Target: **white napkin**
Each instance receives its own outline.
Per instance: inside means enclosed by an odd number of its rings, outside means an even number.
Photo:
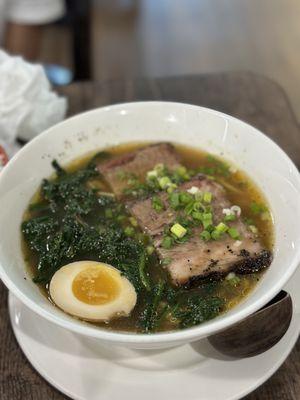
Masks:
[[[11,56],[0,50],[0,141],[12,144],[17,137],[25,140],[29,140],[46,129],[60,121],[65,117],[67,105],[66,99],[57,95],[51,88],[42,66],[26,62],[20,57]]]

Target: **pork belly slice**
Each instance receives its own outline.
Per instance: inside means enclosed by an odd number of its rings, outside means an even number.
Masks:
[[[158,195],[164,204],[165,210],[158,212],[155,211],[152,206],[152,197],[145,200],[137,201],[128,205],[128,208],[131,213],[137,220],[142,229],[151,236],[159,235],[163,231],[166,224],[170,224],[174,219],[176,215],[176,211],[169,207],[168,200],[168,195],[166,192],[162,192]],[[198,175],[197,177],[179,186],[178,190],[185,191],[192,187],[196,187],[203,192],[211,192],[213,195],[213,200],[211,204],[213,208],[216,219],[221,220],[224,216],[222,210],[230,206],[230,204],[226,198],[225,191],[222,186],[206,178],[205,175]]]
[[[261,245],[255,238],[251,237],[246,229],[242,229],[243,223],[235,224],[243,236],[242,241],[236,241],[225,235],[221,240],[205,242],[196,233],[188,242],[177,245],[170,249],[163,249],[160,245],[161,239],[158,237],[154,240],[155,246],[158,252],[160,259],[170,259],[170,263],[165,266],[169,273],[172,281],[176,285],[192,284],[191,283],[207,277],[219,278],[232,271],[243,274],[254,273],[266,268],[270,265],[272,257],[270,252],[263,249]]]
[[[151,199],[142,200],[128,206],[130,211],[145,232],[152,236],[155,248],[161,260],[170,260],[165,267],[168,271],[172,281],[176,285],[183,285],[196,280],[212,276],[216,277],[224,275],[231,271],[235,271],[239,273],[252,273],[269,266],[271,259],[271,253],[265,250],[255,236],[240,219],[230,223],[230,227],[234,227],[240,232],[241,241],[236,241],[227,235],[223,235],[222,239],[215,241],[204,242],[199,236],[203,228],[194,228],[192,235],[187,242],[176,245],[170,249],[164,249],[161,245],[165,225],[172,223],[175,217],[175,212],[168,205],[166,193],[160,193],[160,197],[166,208],[163,212],[157,212],[152,208]],[[199,176],[181,185],[178,190],[186,190],[192,187],[197,187],[202,191],[210,191],[213,195],[213,200],[211,204],[213,209],[214,223],[216,224],[223,219],[223,209],[231,206],[223,187],[217,183],[203,176]]]
[[[101,174],[111,187],[114,193],[118,196],[122,196],[124,190],[128,185],[127,180],[121,177],[127,174],[133,174],[138,178],[143,181],[148,170],[152,170],[157,164],[161,163],[165,165],[168,169],[173,170],[179,166],[180,164],[179,156],[172,145],[168,143],[158,143],[156,144],[150,145],[127,154],[120,156],[99,164],[98,169]]]

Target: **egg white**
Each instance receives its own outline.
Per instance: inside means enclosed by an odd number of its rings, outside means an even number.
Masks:
[[[59,269],[53,276],[50,283],[49,290],[52,301],[60,308],[67,313],[82,319],[90,321],[107,321],[120,316],[128,316],[136,304],[137,297],[135,289],[129,280],[125,277],[121,275],[120,271],[110,265],[99,262],[87,261],[78,261],[66,265]],[[73,281],[79,273],[91,267],[96,267],[107,270],[118,285],[120,289],[116,298],[109,302],[104,304],[92,305],[79,300],[74,294],[72,289]]]

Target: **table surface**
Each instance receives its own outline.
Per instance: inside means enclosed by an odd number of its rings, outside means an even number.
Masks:
[[[300,132],[298,124],[285,93],[276,83],[264,77],[245,72],[212,74],[166,78],[116,81],[102,83],[90,82],[76,83],[67,87],[59,88],[59,92],[68,97],[69,101],[69,116],[85,110],[109,104],[141,100],[159,100],[183,102],[209,107],[229,114],[239,118],[255,126],[267,134],[285,150],[299,167],[300,165]],[[12,332],[8,318],[7,303],[7,291],[0,281],[0,400],[61,400],[67,398],[45,382],[26,360],[18,346]],[[300,400],[300,339],[288,358],[278,371],[263,385],[253,393],[244,398],[244,400]]]

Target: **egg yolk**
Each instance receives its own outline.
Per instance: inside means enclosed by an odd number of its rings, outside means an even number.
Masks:
[[[118,296],[120,289],[118,282],[114,279],[113,274],[109,271],[95,267],[90,267],[78,273],[73,281],[72,288],[73,293],[77,299],[87,304],[94,305],[99,305],[108,303],[114,300]]]

